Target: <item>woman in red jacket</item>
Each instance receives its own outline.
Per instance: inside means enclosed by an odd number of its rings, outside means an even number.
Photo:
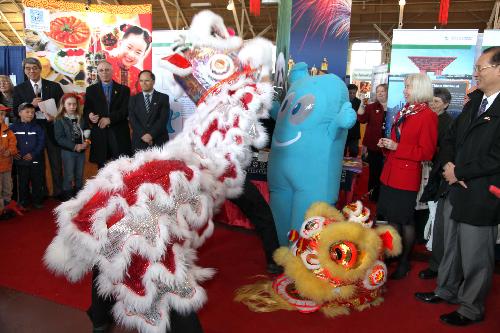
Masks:
[[[405,81],[404,96],[407,103],[396,115],[391,129],[390,138],[381,138],[377,145],[382,149],[386,159],[380,179],[381,183],[380,194],[377,210],[378,214],[386,217],[389,223],[397,229],[402,237],[403,245],[403,252],[399,260],[396,271],[391,275],[391,279],[400,279],[406,276],[410,270],[409,257],[415,238],[415,229],[413,217],[417,194],[420,187],[422,168],[421,161],[431,161],[436,149],[438,132],[438,117],[429,107],[427,103],[433,99],[433,90],[431,82],[427,75],[421,73],[408,75]]]
[[[383,156],[381,148],[377,146],[380,139],[383,136],[386,112],[387,110],[387,84],[379,84],[376,89],[376,101],[364,107],[360,107],[358,110],[358,122],[367,124],[363,140],[363,144],[367,149],[369,169],[369,175],[368,188],[370,192],[370,200],[376,202],[378,201],[380,182],[380,177],[382,170],[384,157]]]

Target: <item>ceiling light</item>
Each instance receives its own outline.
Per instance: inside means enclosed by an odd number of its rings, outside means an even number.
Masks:
[[[209,2],[201,2],[197,3],[191,3],[190,7],[210,7],[213,5]]]
[[[233,0],[229,0],[228,3],[227,8],[226,6],[227,10],[232,10],[230,11],[234,10],[235,7],[234,4]]]

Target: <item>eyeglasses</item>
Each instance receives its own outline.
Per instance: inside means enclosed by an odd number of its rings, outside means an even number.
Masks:
[[[474,65],[474,68],[473,66],[474,71],[479,73],[483,71],[485,69],[489,68],[493,68],[497,66],[497,64],[492,64],[494,65],[482,66],[478,65]]]
[[[35,72],[41,70],[37,67],[25,67],[25,71],[27,72],[31,72],[29,71]]]

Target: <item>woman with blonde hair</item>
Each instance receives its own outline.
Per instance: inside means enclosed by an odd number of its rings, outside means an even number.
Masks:
[[[0,106],[3,106],[12,109],[13,105],[14,86],[9,76],[5,75],[0,75]],[[9,118],[9,122],[12,123],[13,121],[14,120]],[[9,116],[13,114],[13,112],[9,112],[8,114]]]
[[[390,277],[394,279],[400,279],[406,276],[410,269],[409,258],[415,239],[415,227],[413,217],[417,194],[420,188],[422,169],[421,161],[431,161],[437,146],[438,122],[437,115],[429,108],[428,104],[433,98],[433,90],[431,82],[426,74],[409,74],[405,80],[404,96],[407,104],[395,115],[389,138],[381,138],[377,144],[382,150],[386,158],[380,179],[381,183],[379,200],[376,213],[386,217],[389,223],[397,229],[402,237],[403,245],[403,251],[396,270]]]
[[[85,142],[83,130],[84,126],[81,106],[80,108],[79,97],[75,94],[71,93],[67,93],[63,95],[59,104],[59,111],[55,119],[54,126],[54,132],[56,141],[61,148],[61,155],[63,163],[63,200],[67,200],[82,188],[85,157],[85,150],[88,146]]]
[[[369,171],[368,189],[370,194],[370,200],[374,202],[378,201],[380,185],[380,177],[383,166],[383,156],[381,148],[377,146],[380,139],[383,135],[387,108],[388,84],[379,84],[376,88],[376,99],[374,103],[369,104],[365,107],[360,107],[357,112],[358,116],[357,117],[359,122],[367,125],[363,139],[363,146],[366,147],[368,157]]]

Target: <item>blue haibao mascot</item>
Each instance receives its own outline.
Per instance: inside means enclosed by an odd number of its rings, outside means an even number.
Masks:
[[[280,245],[288,245],[287,232],[292,229],[300,230],[307,209],[312,203],[320,201],[335,203],[338,197],[342,167],[343,153],[348,129],[354,125],[357,116],[348,99],[348,93],[345,83],[333,74],[309,76],[306,63],[297,63],[290,72],[289,80],[290,88],[280,107],[274,107],[270,114],[276,121],[268,167],[268,181],[270,192],[270,204],[275,220]]]

